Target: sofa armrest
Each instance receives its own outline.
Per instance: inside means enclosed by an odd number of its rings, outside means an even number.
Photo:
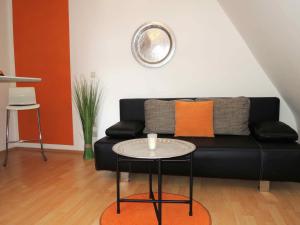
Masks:
[[[142,134],[144,127],[144,123],[137,121],[121,121],[108,128],[105,133],[106,133],[107,136],[117,138],[133,138],[137,137]]]
[[[267,142],[293,142],[297,140],[298,139],[298,135],[296,131],[286,124],[282,122],[278,121],[265,121],[267,122],[263,122],[255,124],[251,126],[251,132],[256,139],[260,141]]]

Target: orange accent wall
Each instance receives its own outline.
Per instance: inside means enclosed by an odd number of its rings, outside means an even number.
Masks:
[[[33,86],[36,88],[37,100],[41,107],[41,119],[44,143],[73,145],[72,105],[70,64],[69,27],[68,0],[13,0],[13,23],[16,76],[41,77],[43,82],[37,83],[18,83],[17,86]],[[37,138],[36,113],[27,111],[19,113],[19,126],[20,138],[25,139]]]

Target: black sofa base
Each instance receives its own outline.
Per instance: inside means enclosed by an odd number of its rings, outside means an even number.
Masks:
[[[252,136],[217,136],[214,138],[179,138],[193,143],[198,147],[194,153],[194,162],[193,171],[195,176],[207,177],[224,178],[251,179],[256,180],[283,181],[300,181],[300,145],[296,143],[274,144],[261,143],[256,141]],[[105,137],[95,143],[95,166],[96,170],[103,170],[116,171],[116,156],[112,149],[113,145],[126,139],[117,139]],[[188,166],[183,163],[165,163],[163,166],[163,173],[173,175],[189,175]],[[121,166],[121,171],[125,172],[146,173],[149,171],[143,163],[134,163]],[[159,137],[174,138],[172,135],[159,135]],[[241,149],[239,146],[243,146]]]

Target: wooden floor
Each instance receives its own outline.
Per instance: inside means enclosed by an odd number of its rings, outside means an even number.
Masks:
[[[110,204],[115,201],[115,180],[114,173],[95,171],[93,161],[83,161],[81,154],[52,152],[47,151],[48,162],[42,162],[39,151],[19,149],[11,152],[7,168],[0,167],[0,225],[68,225],[72,224],[81,225],[96,225],[103,210]],[[231,180],[221,179],[195,178],[194,197],[199,201],[210,211],[214,225],[300,225],[300,183],[277,182],[271,183],[271,193],[258,193],[257,188],[258,182],[254,181]],[[141,193],[147,191],[147,179],[145,175],[139,174],[134,174],[130,182],[122,182],[121,187],[123,196],[135,193]],[[164,180],[163,191],[188,195],[188,178],[167,176]],[[0,154],[2,162],[4,154]]]

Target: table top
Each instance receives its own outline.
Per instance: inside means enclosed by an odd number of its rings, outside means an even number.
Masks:
[[[192,152],[196,149],[195,145],[189,142],[181,140],[176,139],[160,138],[157,139],[157,145],[155,150],[150,150],[148,147],[148,143],[147,138],[142,138],[138,139],[134,139],[123,141],[118,143],[113,146],[113,150],[116,154],[121,155],[126,157],[146,159],[163,159],[177,157],[181,156],[186,155]]]
[[[0,76],[0,82],[41,82],[42,79],[40,78],[25,77],[21,77],[7,76]]]

